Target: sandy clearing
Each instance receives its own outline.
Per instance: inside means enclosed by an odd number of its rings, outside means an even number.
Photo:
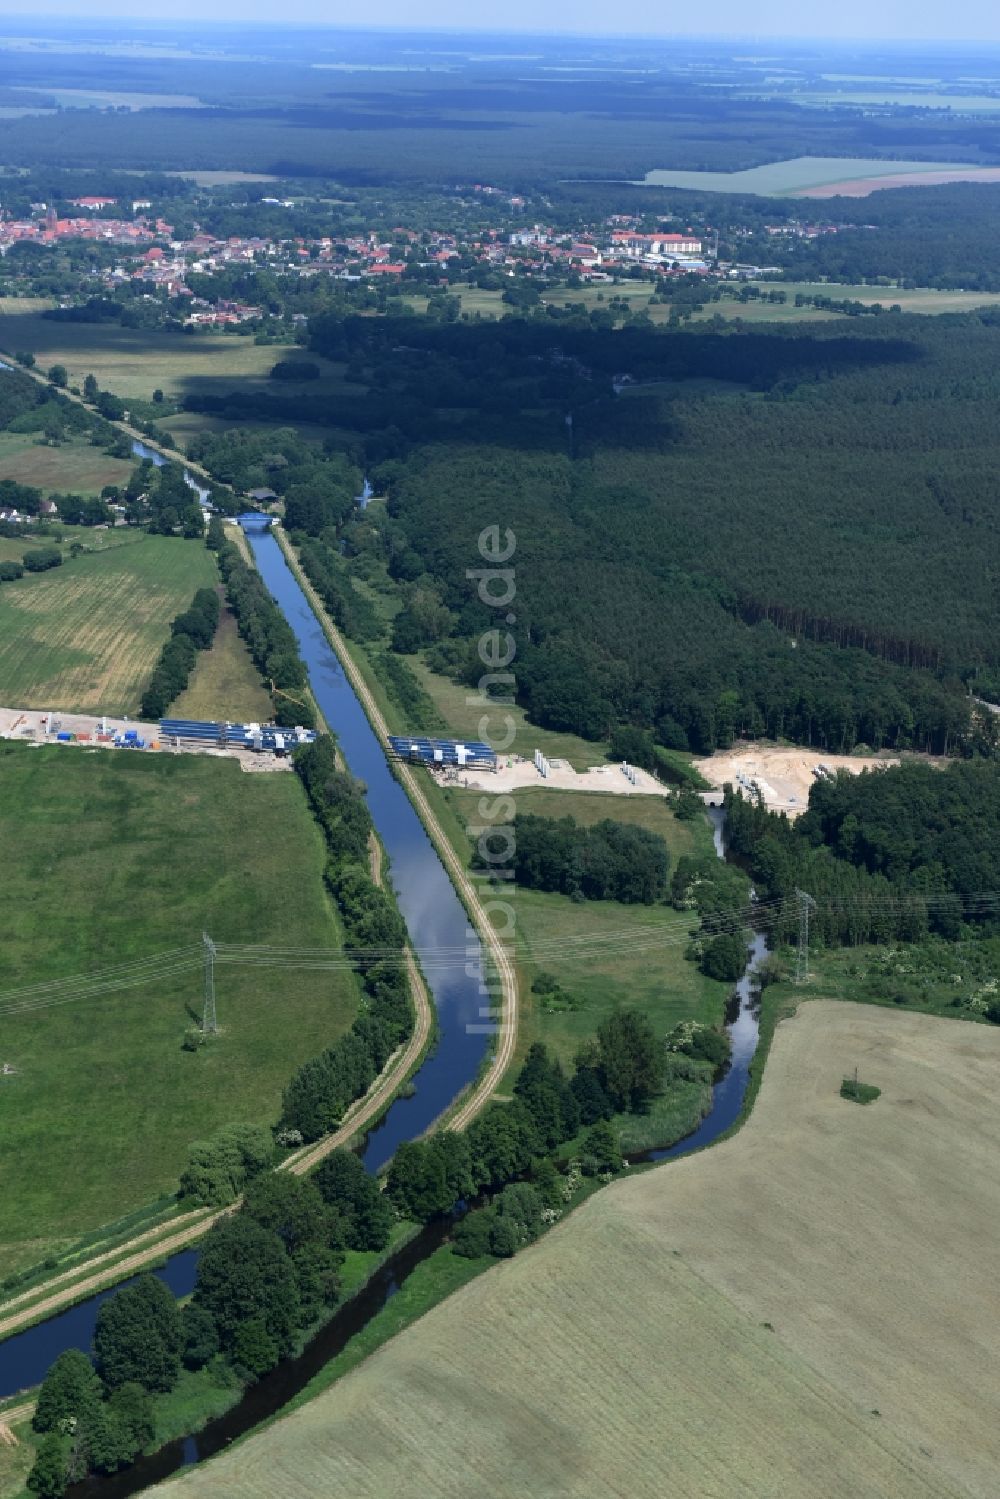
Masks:
[[[831,771],[846,770],[853,774],[880,767],[899,764],[898,758],[887,754],[867,757],[838,755],[799,747],[784,747],[749,742],[737,744],[730,751],[720,751],[708,758],[693,762],[695,768],[715,787],[721,788],[728,783],[748,793],[754,781],[769,809],[786,812],[792,819],[807,809],[809,792],[816,778],[816,767],[825,766]]]
[[[993,1103],[1000,1030],[828,1001],[813,1001],[779,1028],[756,1109],[741,1133],[715,1148],[623,1182],[601,1193],[534,1247],[476,1280],[384,1347],[327,1392],[225,1455],[164,1486],[164,1495],[299,1499],[332,1492],[363,1499],[418,1493],[429,1499],[626,1499],[995,1499],[1000,1437],[994,1413],[1000,1392],[1000,1297],[991,1268],[1000,1214],[1000,1121]],[[856,1065],[884,1090],[876,1104],[862,1109],[839,1098],[839,1079]]]
[[[442,784],[499,793],[530,787],[536,788],[631,795],[666,795],[669,789],[649,772],[632,767],[636,781],[629,780],[620,764],[596,766],[579,773],[564,760],[551,760],[548,775],[543,776],[530,761],[517,756],[501,757],[496,772],[473,772],[464,770],[457,772],[429,771]]]
[[[915,173],[903,173],[834,182],[788,192],[786,196],[819,199],[824,199],[837,196],[854,197],[865,197],[878,190],[905,187],[922,187],[964,182],[979,183],[991,183],[1000,182],[1000,167],[987,168],[973,168],[958,171],[950,170]]]

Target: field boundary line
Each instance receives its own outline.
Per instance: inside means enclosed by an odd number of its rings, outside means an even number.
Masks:
[[[496,1090],[513,1057],[517,1038],[518,1014],[518,992],[516,975],[511,958],[495,933],[476,890],[409,766],[400,762],[393,767],[450,874],[483,943],[493,959],[501,983],[501,1013],[498,1025],[499,1043],[487,1068],[472,1086],[472,1091],[447,1122],[450,1129],[463,1130],[481,1111]],[[272,527],[272,533],[350,681],[385,752],[389,752],[389,729],[371,690],[349,652],[343,637],[305,575],[282,526]]]

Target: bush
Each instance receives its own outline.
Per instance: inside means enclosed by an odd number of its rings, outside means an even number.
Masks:
[[[273,365],[269,373],[270,378],[281,381],[311,381],[319,379],[321,372],[317,364],[307,360],[294,360],[290,359],[280,361]]]
[[[0,583],[14,581],[23,576],[24,572],[24,566],[14,561],[4,561],[0,563]]]
[[[496,1216],[490,1207],[469,1212],[456,1226],[452,1235],[452,1247],[455,1254],[471,1259],[479,1258],[491,1253],[491,1238]]]
[[[868,1104],[876,1100],[880,1095],[881,1090],[876,1086],[863,1083],[854,1078],[844,1078],[840,1088],[840,1096],[844,1098],[862,1105]]]
[[[189,1163],[180,1178],[180,1195],[202,1206],[224,1206],[236,1200],[248,1181],[271,1167],[274,1161],[275,1149],[271,1133],[263,1126],[246,1124],[227,1126],[209,1141],[195,1142],[191,1145]]]
[[[54,1432],[49,1434],[41,1444],[34,1464],[29,1473],[26,1483],[27,1488],[40,1499],[61,1499],[67,1486],[68,1442],[64,1436]]]
[[[701,971],[708,977],[725,982],[736,982],[742,977],[747,961],[747,945],[742,933],[726,932],[713,937],[705,946],[700,963]]]
[[[186,1368],[194,1370],[202,1368],[219,1351],[219,1339],[213,1318],[204,1308],[189,1302],[181,1311],[182,1359]]]
[[[54,547],[38,547],[26,552],[23,557],[23,565],[26,570],[32,572],[42,572],[62,565],[63,559],[61,549]]]

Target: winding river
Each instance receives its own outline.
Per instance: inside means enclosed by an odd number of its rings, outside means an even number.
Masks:
[[[390,859],[390,876],[415,950],[426,955],[426,976],[437,1008],[438,1043],[416,1074],[412,1095],[397,1099],[361,1148],[366,1165],[374,1171],[391,1157],[400,1142],[418,1137],[477,1074],[486,1056],[489,1036],[480,1018],[481,997],[476,972],[482,954],[466,914],[425,829],[392,772],[367,717],[263,516],[258,524],[245,517],[245,527],[261,576],[282,608],[296,636],[314,694],[352,772],[366,784],[370,812]],[[298,1359],[288,1361],[249,1389],[234,1408],[194,1436],[172,1443],[116,1476],[73,1487],[73,1499],[99,1494],[112,1499],[138,1492],[183,1466],[209,1456],[281,1408],[383,1306],[414,1267],[442,1241],[446,1227],[433,1224],[391,1257],[359,1294],[338,1311]],[[714,1088],[711,1109],[693,1135],[671,1147],[643,1158],[660,1161],[705,1145],[729,1128],[739,1114],[758,1037],[755,971],[767,949],[763,936],[755,936],[749,967],[738,986],[726,1020],[733,1042],[732,1062]],[[0,1398],[38,1383],[57,1354],[67,1347],[89,1348],[98,1308],[112,1289],[0,1344]],[[157,1272],[179,1296],[193,1288],[198,1251],[177,1253]],[[721,811],[711,808],[717,854],[725,857]]]

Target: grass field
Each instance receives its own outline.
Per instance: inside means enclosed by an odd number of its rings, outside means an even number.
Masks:
[[[66,367],[72,384],[81,385],[87,373],[93,373],[101,387],[125,399],[136,397],[149,400],[157,387],[170,397],[197,388],[202,381],[207,389],[217,392],[227,379],[238,380],[242,391],[253,390],[255,381],[265,379],[273,364],[295,352],[286,348],[254,344],[253,337],[210,333],[191,334],[127,329],[118,325],[62,323],[43,318],[31,303],[14,298],[0,300],[0,351],[31,351],[42,369],[59,362]],[[330,378],[338,375],[339,369],[318,356],[309,356]],[[287,394],[294,394],[296,385],[280,387]]]
[[[678,171],[659,169],[648,172],[642,185],[775,196],[794,196],[798,190],[855,179],[910,175],[917,179],[921,174],[951,171],[966,172],[972,169],[972,164],[902,160],[802,156],[735,172]]]
[[[607,901],[577,903],[562,895],[520,888],[510,897],[516,913],[517,957],[520,984],[518,1046],[507,1083],[511,1083],[531,1043],[542,1040],[571,1070],[576,1050],[616,1008],[636,1008],[648,1016],[659,1035],[666,1035],[682,1017],[719,1024],[731,986],[710,980],[683,956],[691,919],[667,906],[628,905]],[[554,817],[569,816],[586,826],[605,818],[646,827],[666,838],[673,865],[685,853],[712,854],[712,840],[707,822],[679,823],[662,799],[654,797],[619,797],[597,793],[527,790],[514,794],[518,812]],[[552,973],[565,990],[584,1001],[579,1010],[546,1012],[530,984],[541,971]],[[462,827],[482,821],[477,813],[478,793],[449,790],[446,797]],[[583,940],[610,939],[605,950],[583,956],[573,951]],[[553,953],[550,943],[563,947]],[[536,955],[543,944],[548,950]]]
[[[235,618],[224,604],[218,629],[211,648],[199,656],[187,688],[171,705],[171,716],[192,719],[226,720],[234,722],[269,722],[273,714],[272,698],[263,686],[261,679],[238,632]]]
[[[0,479],[12,479],[51,492],[97,495],[106,484],[125,484],[131,474],[135,464],[111,456],[85,441],[73,440],[54,446],[40,443],[36,435],[0,432]]]
[[[11,560],[21,561],[25,553],[36,547],[58,546],[65,558],[69,558],[71,545],[77,541],[89,550],[99,553],[108,552],[117,548],[141,543],[146,538],[141,530],[123,527],[105,530],[80,526],[67,526],[60,523],[55,535],[37,535],[29,533],[22,537],[0,537],[0,561]]]
[[[710,1151],[655,1169],[599,1193],[536,1245],[473,1281],[308,1405],[162,1490],[165,1498],[270,1499],[279,1472],[283,1499],[342,1492],[361,1499],[416,1492],[434,1499],[625,1496],[639,1499],[994,1499],[1000,1446],[995,1414],[997,1305],[990,1259],[1000,1217],[1000,1181],[994,1167],[1000,1132],[993,1098],[1000,1032],[837,1004],[810,1003],[779,1029],[755,1111],[739,1135]],[[866,1110],[840,1100],[839,1081],[857,1059],[883,1096]]]
[[[109,548],[105,554],[82,556],[44,574],[27,576],[0,589],[0,702],[9,706],[134,714],[173,617],[188,605],[197,587],[215,584],[218,575],[211,555],[200,541],[148,536],[135,545]]]
[[[235,764],[194,757],[160,757],[0,745],[0,845],[4,850],[4,994],[25,985],[88,973],[199,942],[205,929],[219,942],[336,947],[340,928],[321,882],[326,850],[295,775],[243,775]],[[18,1070],[0,1086],[0,1137],[4,1139],[3,1212],[0,1216],[0,1275],[44,1257],[51,1250],[173,1188],[191,1142],[227,1121],[274,1119],[282,1088],[298,1063],[321,1050],[355,1018],[357,999],[353,976],[226,966],[216,965],[220,1040],[194,1054],[181,1050],[183,1036],[203,1002],[200,968],[109,995],[3,1017],[2,1059]]]
[[[606,763],[606,744],[540,728],[528,722],[524,710],[517,706],[503,705],[497,727],[499,732],[504,718],[508,715],[513,720],[515,735],[511,748],[514,752],[531,757],[536,747],[549,757],[566,759],[577,771]],[[485,710],[475,689],[431,672],[418,657],[407,657],[408,662],[452,732],[456,737],[481,738],[480,723]]]
[[[772,290],[782,290],[788,298],[785,304],[771,304],[757,300],[744,303],[729,297],[709,303],[692,317],[696,321],[720,316],[728,320],[740,319],[745,322],[812,322],[842,319],[845,314],[812,307],[795,307],[795,294],[827,296],[837,300],[855,300],[869,304],[880,302],[886,307],[898,302],[904,312],[931,314],[963,311],[1000,302],[1000,294],[919,288],[903,289],[852,284],[772,282],[755,282],[762,294]],[[654,323],[666,323],[671,310],[668,304],[649,305],[650,298],[659,288],[648,282],[584,286],[572,292],[560,287],[547,297],[553,304],[582,303],[588,312],[605,306],[613,298],[623,298],[634,311],[646,311]],[[482,290],[472,286],[457,286],[452,289],[460,296],[463,311],[496,318],[507,312],[499,291]]]

